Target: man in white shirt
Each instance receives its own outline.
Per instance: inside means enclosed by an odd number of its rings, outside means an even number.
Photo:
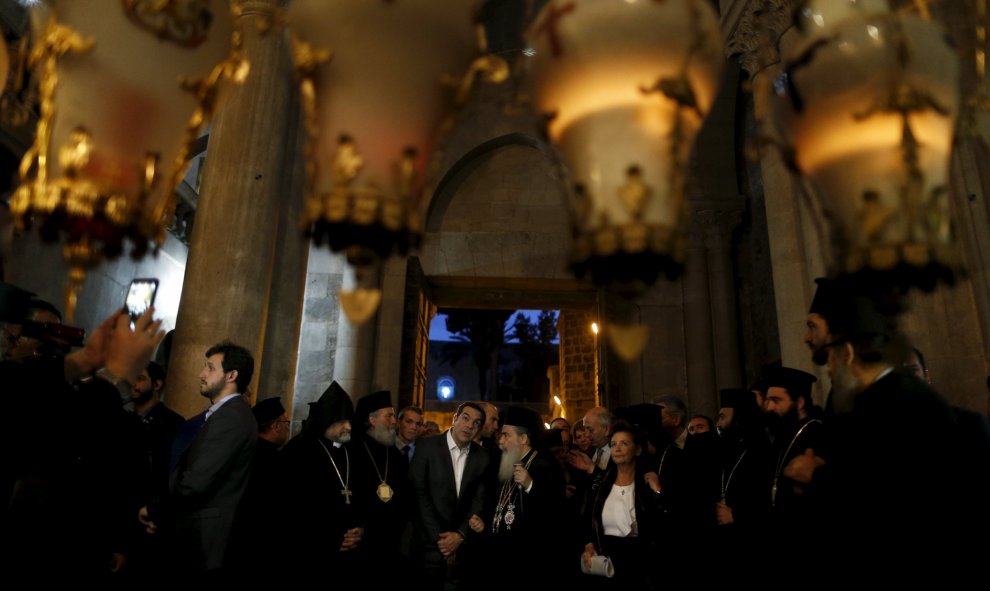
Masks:
[[[417,501],[414,517],[417,532],[414,542],[414,561],[423,565],[427,587],[438,589],[445,585],[454,586],[463,578],[462,546],[476,535],[468,523],[473,515],[482,515],[486,494],[485,475],[489,462],[489,455],[473,441],[481,429],[485,419],[485,411],[477,403],[465,402],[457,408],[452,426],[445,434],[420,441],[409,471]]]

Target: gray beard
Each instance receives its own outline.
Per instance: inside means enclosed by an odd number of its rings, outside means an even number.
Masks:
[[[381,423],[370,428],[369,434],[371,438],[384,446],[389,447],[395,445],[396,437],[395,431],[386,424],[385,423]]]
[[[351,434],[349,431],[341,433],[338,437],[334,438],[330,438],[330,442],[331,441],[335,443],[344,444],[348,443],[351,439]]]
[[[504,482],[511,479],[513,475],[513,465],[519,463],[522,457],[522,450],[514,450],[508,449],[502,451],[498,475],[500,482]]]

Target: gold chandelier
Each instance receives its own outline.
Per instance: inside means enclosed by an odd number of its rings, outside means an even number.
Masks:
[[[432,176],[437,159],[438,129],[450,103],[462,98],[476,75],[495,82],[506,79],[509,67],[501,60],[488,54],[471,61],[477,52],[476,30],[472,27],[473,3],[444,0],[348,1],[292,0],[286,14],[292,37],[308,136],[307,155],[308,182],[304,223],[317,246],[326,242],[333,251],[344,253],[356,272],[358,288],[339,292],[342,310],[351,322],[362,323],[375,313],[382,296],[371,271],[380,260],[394,253],[403,255],[420,244],[422,237],[421,200],[425,179]],[[445,94],[441,81],[452,80]]]
[[[132,257],[141,258],[153,242],[162,243],[166,224],[174,208],[174,191],[186,172],[189,149],[218,104],[223,79],[242,81],[249,67],[240,57],[234,10],[224,0],[92,0],[88,2],[50,0],[32,8],[33,45],[29,59],[39,86],[40,114],[35,141],[20,165],[21,184],[11,200],[11,209],[23,227],[36,224],[44,240],[65,236],[64,257],[71,267],[65,312],[70,319],[87,270],[103,259],[120,256],[126,238],[132,243]]]
[[[816,0],[803,3],[796,14],[797,40],[783,55],[786,64],[783,75],[775,81],[769,110],[797,170],[808,179],[825,212],[833,253],[829,274],[852,280],[868,291],[901,291],[914,287],[930,290],[940,281],[951,283],[960,266],[949,209],[949,166],[960,101],[958,56],[945,40],[946,32],[926,15],[892,11],[884,0]]]
[[[715,97],[724,63],[718,17],[704,0],[605,2],[594,0],[549,1],[534,21],[527,34],[532,55],[529,66],[534,103],[549,121],[548,136],[563,155],[575,184],[569,211],[572,223],[571,268],[579,278],[590,274],[596,284],[610,287],[626,298],[635,298],[662,275],[675,279],[683,269],[686,212],[683,206],[687,163],[696,136]],[[626,361],[636,358],[647,345],[647,327],[613,320],[604,332],[614,350]]]
[[[706,1],[697,0],[667,0],[660,2],[601,2],[593,0],[549,1],[528,32],[529,46],[535,51],[530,68],[536,107],[550,117],[549,138],[562,151],[575,183],[575,201],[571,206],[574,239],[571,266],[580,277],[590,272],[596,283],[618,287],[620,291],[636,293],[663,274],[673,278],[680,273],[683,261],[684,196],[685,170],[694,139],[716,94],[723,64],[718,18]]]

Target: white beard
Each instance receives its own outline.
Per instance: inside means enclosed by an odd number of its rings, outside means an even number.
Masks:
[[[324,432],[324,437],[335,443],[344,444],[349,442],[351,438],[351,430],[346,430],[341,432],[335,437],[331,437],[328,432]]]
[[[379,443],[387,447],[395,446],[396,436],[395,431],[386,424],[384,423],[380,423],[377,425],[370,428],[369,435],[370,437]]]
[[[504,482],[513,478],[513,472],[514,464],[519,463],[523,455],[521,447],[514,449],[503,449],[500,462],[498,475],[500,482]]]

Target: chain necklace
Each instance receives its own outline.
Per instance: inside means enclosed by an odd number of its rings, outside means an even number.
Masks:
[[[658,478],[662,471],[665,459],[669,451],[675,444],[671,443],[665,449],[663,454],[662,454],[657,472]]]
[[[348,487],[349,481],[349,470],[350,466],[349,461],[349,455],[346,448],[341,446],[344,452],[346,461],[346,480],[342,476],[329,450],[321,439],[319,443],[326,453],[342,485],[341,495],[345,496],[345,504],[351,504],[351,497],[353,493]]]
[[[726,499],[727,491],[733,477],[743,458],[746,454],[748,450],[743,450],[729,474],[727,479],[726,479],[724,467],[723,466],[721,478],[722,478],[721,485],[721,502],[725,505]]]
[[[784,453],[779,458],[771,490],[771,496],[772,506],[775,506],[778,489],[778,482],[783,470],[785,461],[790,453],[793,446],[797,440],[808,426],[813,423],[821,424],[823,422],[818,419],[811,419],[801,426],[791,440]]]
[[[378,498],[383,502],[387,503],[392,499],[394,492],[387,482],[388,470],[388,448],[385,449],[386,453],[385,464],[385,473],[384,478],[378,468],[371,451],[367,444],[367,441],[362,441],[367,452],[378,477],[381,482],[376,491]]]
[[[512,501],[517,492],[522,487],[516,485],[513,478],[508,478],[502,485],[500,496],[495,512],[492,528],[493,533],[497,533],[503,521],[506,526],[506,530],[511,530],[511,527],[515,520],[515,505]],[[532,451],[529,458],[522,467],[527,470],[537,455],[537,451]]]

